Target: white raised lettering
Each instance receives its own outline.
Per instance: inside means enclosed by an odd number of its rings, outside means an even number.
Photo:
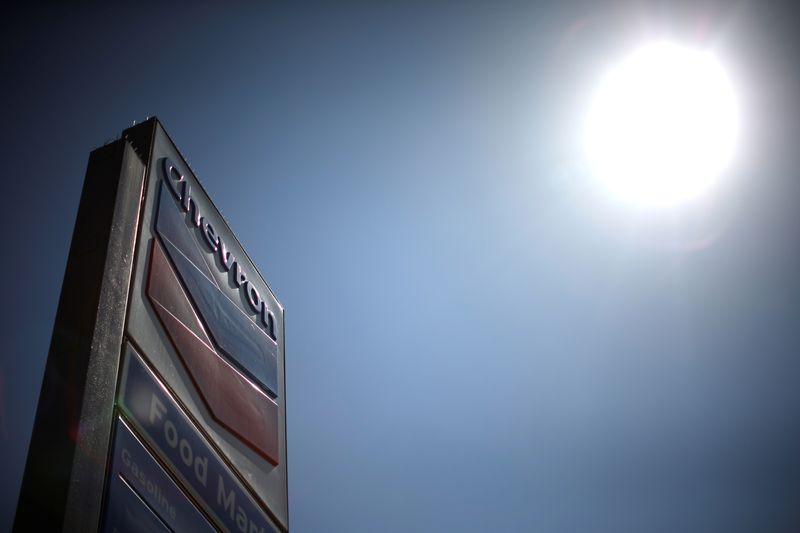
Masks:
[[[237,526],[242,533],[247,533],[247,528],[248,522],[247,517],[243,510],[241,506],[238,506],[236,516],[236,522]]]
[[[197,456],[195,460],[194,469],[195,475],[199,482],[205,487],[207,486],[208,460],[208,457],[203,457]]]
[[[217,503],[222,506],[224,510],[228,512],[231,520],[234,520],[235,514],[235,494],[233,490],[226,492],[223,480],[221,475],[218,475],[218,480]]]
[[[177,447],[178,442],[178,438],[177,431],[174,425],[170,420],[166,420],[164,425],[164,429],[165,437],[169,446],[173,448]]]
[[[186,439],[180,439],[179,451],[182,461],[188,466],[192,466],[193,460],[193,453],[189,444]]]
[[[166,413],[166,408],[160,401],[154,393],[151,398],[150,414],[149,419],[150,423],[155,423],[157,419],[161,420],[162,415]]]

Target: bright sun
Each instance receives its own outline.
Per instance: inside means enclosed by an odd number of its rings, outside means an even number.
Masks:
[[[722,67],[712,54],[667,43],[659,43],[643,47],[611,70],[602,81],[591,103],[585,130],[585,145],[590,164],[595,173],[614,194],[631,203],[648,206],[672,206],[699,196],[709,190],[726,169],[732,158],[739,122],[734,92]]]

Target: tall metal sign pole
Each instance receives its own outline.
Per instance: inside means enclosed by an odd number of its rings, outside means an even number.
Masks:
[[[15,531],[239,531],[247,533],[288,531],[288,511],[283,309],[157,118],[123,131],[122,138],[91,153],[65,275],[14,526]]]

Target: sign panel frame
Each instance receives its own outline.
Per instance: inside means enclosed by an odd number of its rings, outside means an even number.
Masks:
[[[153,454],[153,468],[163,468],[189,504],[227,530],[242,529],[235,519],[229,524],[204,494],[197,490],[133,417],[120,386],[135,360],[152,374],[155,384],[179,405],[197,448],[211,450],[231,482],[240,486],[239,500],[258,518],[247,529],[288,531],[288,495],[284,334],[284,310],[158,120],[153,118],[124,131],[121,138],[91,153],[69,256],[14,526],[15,530],[97,531],[120,510],[149,520],[153,510],[129,482],[109,469],[119,463],[120,441],[113,432],[129,431],[133,439],[148,443],[143,453]]]

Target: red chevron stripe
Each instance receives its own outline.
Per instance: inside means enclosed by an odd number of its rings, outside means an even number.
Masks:
[[[160,244],[155,239],[152,248],[150,267],[146,292],[160,320],[213,419],[274,465],[279,463],[278,428],[278,408],[276,403],[216,352],[181,284]]]

